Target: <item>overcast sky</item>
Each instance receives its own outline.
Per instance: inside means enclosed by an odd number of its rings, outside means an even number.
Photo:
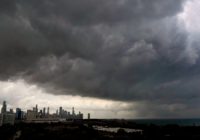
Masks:
[[[52,113],[61,105],[70,112],[74,105],[76,112],[80,111],[84,113],[90,112],[93,118],[166,118],[189,117],[200,117],[200,60],[199,56],[200,52],[200,13],[199,15],[200,4],[200,0],[41,0],[0,0],[0,102],[7,101],[10,108],[20,107],[24,110],[31,108],[37,104],[41,107],[49,106]]]

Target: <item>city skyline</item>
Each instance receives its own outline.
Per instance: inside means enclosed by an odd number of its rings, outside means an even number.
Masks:
[[[199,0],[72,0],[44,0],[40,1],[32,0],[0,0],[0,103],[5,100],[9,103],[8,107],[15,108],[22,106],[26,109],[38,103],[42,107],[48,105],[53,110],[57,107],[74,107],[80,109],[84,114],[91,113],[92,118],[115,118],[119,119],[146,118],[196,118],[200,117],[200,77],[200,16],[199,14],[200,4]]]
[[[1,112],[0,114],[3,113],[11,111],[11,112],[15,113],[16,116],[17,110],[23,111],[26,115],[28,112],[29,111],[35,111],[37,113],[42,112],[42,114],[50,115],[54,115],[61,116],[61,115],[66,113],[70,115],[71,113],[71,115],[75,115],[75,116],[81,113],[82,114],[80,110],[78,112],[76,109],[76,112],[74,107],[71,107],[71,111],[68,106],[69,111],[68,109],[67,111],[65,107],[64,109],[62,106],[57,107],[57,109],[55,111],[50,109],[50,107],[49,106],[41,107],[37,104],[34,106],[31,107],[33,108],[21,109],[23,108],[19,106],[15,108],[9,107],[8,106],[7,102],[4,100],[0,106],[1,108]],[[91,113],[87,113],[85,116],[86,117],[82,116],[84,117],[82,118],[88,118],[88,114],[89,114]]]
[[[2,103],[4,99],[5,100],[6,100],[8,104],[8,109],[12,108],[16,108],[20,106],[24,111],[31,108],[35,105],[37,100],[37,104],[40,104],[41,107],[46,106],[47,103],[51,109],[50,112],[55,112],[58,107],[62,106],[67,109],[71,109],[73,106],[76,108],[80,109],[84,114],[91,113],[93,118],[105,118],[110,119],[114,118],[113,116],[120,119],[124,118],[128,119],[132,117],[127,117],[123,115],[129,113],[129,110],[127,110],[129,105],[130,104],[118,101],[113,101],[93,98],[76,96],[65,96],[67,95],[57,96],[53,95],[43,92],[41,92],[41,88],[38,92],[38,87],[34,87],[34,86],[29,87],[24,81],[12,82],[11,81],[7,84],[3,84],[3,86],[2,87],[0,83],[0,88],[5,92],[1,92],[1,93],[2,101],[0,100]],[[19,90],[19,88],[25,90],[20,91],[17,96],[13,96],[14,92]],[[30,100],[30,94],[34,96]],[[1,107],[1,103],[0,104],[0,108]],[[115,107],[117,106],[118,108]]]
[[[74,107],[71,108],[71,113],[69,110],[65,110],[61,105],[59,108],[57,108],[56,112],[52,113],[50,113],[50,108],[48,107],[39,108],[38,104],[34,105],[36,106],[31,108],[32,109],[28,109],[25,111],[23,110],[19,107],[14,110],[15,109],[9,109],[8,110],[6,101],[3,101],[1,109],[0,118],[0,126],[10,124],[10,125],[14,125],[16,123],[49,123],[68,122],[79,121],[83,121],[84,117],[84,114],[79,111],[78,112],[78,113],[76,112]],[[90,120],[91,116],[89,112],[85,118],[89,120]]]

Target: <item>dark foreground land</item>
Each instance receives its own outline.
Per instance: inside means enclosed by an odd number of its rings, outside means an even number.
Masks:
[[[200,126],[185,126],[171,125],[159,126],[151,124],[147,125],[136,124],[136,123],[123,120],[86,120],[82,121],[67,122],[59,123],[18,123],[13,126],[5,125],[0,128],[0,140],[74,140],[78,139],[83,140],[115,140],[113,139],[120,140],[122,139],[127,140],[166,140],[177,139],[177,140],[181,139],[200,140]],[[123,128],[129,128],[133,130],[141,130],[143,131],[127,132],[123,129],[120,129],[116,132],[111,132],[96,130],[95,131],[94,126],[103,126],[107,128],[114,128],[118,127]]]

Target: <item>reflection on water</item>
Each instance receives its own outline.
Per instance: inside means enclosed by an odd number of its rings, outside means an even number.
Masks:
[[[110,132],[117,133],[119,129],[123,129],[125,132],[130,133],[137,133],[135,132],[140,133],[142,134],[143,130],[139,129],[134,129],[124,128],[118,127],[114,127],[100,126],[95,125],[92,127],[96,130]]]

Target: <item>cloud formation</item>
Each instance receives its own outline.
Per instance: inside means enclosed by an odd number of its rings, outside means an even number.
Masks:
[[[187,101],[192,99],[200,97],[199,93],[199,53],[197,37],[188,33],[183,22],[176,16],[183,11],[183,7],[187,0],[129,0],[76,0],[72,1],[66,0],[42,0],[44,1],[31,0],[21,1],[3,0],[0,4],[0,76],[1,80],[20,78],[25,79],[27,82],[36,84],[52,94],[76,95],[123,101],[139,101],[151,104],[154,102],[154,106],[162,104],[175,104],[180,106],[183,104],[193,104]]]

